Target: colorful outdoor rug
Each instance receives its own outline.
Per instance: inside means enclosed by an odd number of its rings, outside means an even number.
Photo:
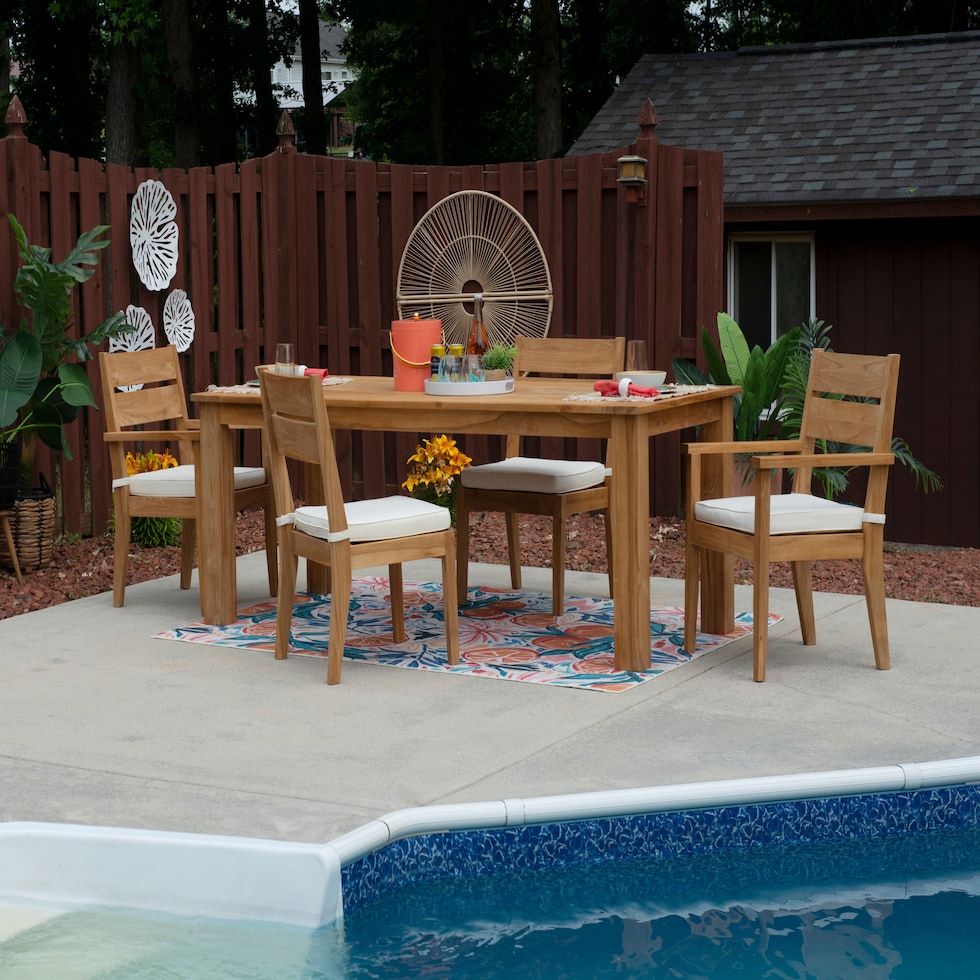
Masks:
[[[550,595],[520,590],[471,588],[459,619],[461,663],[453,668],[446,663],[441,587],[439,583],[405,584],[407,642],[396,644],[392,641],[388,581],[384,578],[360,578],[354,582],[344,659],[386,666],[411,668],[620,693],[752,632],[752,614],[739,614],[734,633],[723,636],[698,634],[694,656],[683,652],[683,610],[676,607],[651,609],[651,669],[641,672],[617,671],[613,663],[613,604],[609,599],[567,597],[563,615],[552,616]],[[275,602],[269,601],[242,610],[234,624],[219,628],[198,623],[160,633],[156,637],[255,650],[272,657],[275,634]],[[299,594],[293,615],[291,654],[325,658],[328,643],[330,596]],[[770,624],[781,618],[772,614]]]

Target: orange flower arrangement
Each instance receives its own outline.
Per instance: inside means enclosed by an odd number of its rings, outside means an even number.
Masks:
[[[407,461],[409,468],[407,477],[402,485],[411,496],[447,507],[454,519],[455,478],[473,461],[458,449],[453,438],[445,434],[431,439],[424,439]]]

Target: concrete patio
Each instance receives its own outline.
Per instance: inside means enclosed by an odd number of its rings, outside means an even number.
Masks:
[[[302,656],[276,663],[270,655],[152,638],[155,633],[199,618],[198,591],[181,592],[173,577],[128,588],[125,608],[113,609],[108,593],[0,621],[3,679],[0,689],[0,821],[49,821],[325,842],[392,810],[422,805],[496,800],[707,780],[939,760],[980,754],[975,701],[980,685],[980,608],[889,601],[892,670],[875,671],[863,597],[828,594],[816,595],[818,645],[802,647],[792,591],[773,590],[772,609],[785,618],[770,631],[768,681],[756,685],[751,678],[750,636],[620,695],[345,663],[341,685],[325,685],[325,661]],[[239,559],[240,606],[267,598],[262,553]],[[569,572],[566,587],[573,594],[607,595],[606,577]],[[650,591],[655,605],[682,604],[682,581],[654,578]],[[471,584],[507,585],[504,566],[474,565]],[[406,582],[438,579],[437,565],[424,563],[406,568]],[[525,588],[548,590],[550,571],[529,568]],[[736,610],[750,609],[750,590],[737,586]]]

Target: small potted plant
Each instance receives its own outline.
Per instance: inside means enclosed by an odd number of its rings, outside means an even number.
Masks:
[[[515,346],[497,341],[483,354],[482,363],[487,381],[503,381],[511,370],[517,351]]]

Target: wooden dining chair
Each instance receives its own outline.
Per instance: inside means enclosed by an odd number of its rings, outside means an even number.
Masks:
[[[822,559],[860,558],[876,666],[881,670],[890,668],[883,569],[884,511],[889,467],[894,461],[891,445],[900,360],[900,355],[874,356],[839,353],[813,349],[799,439],[755,442],[686,444],[688,498],[686,508],[685,651],[694,653],[702,552],[713,551],[750,560],[753,566],[753,676],[758,683],[765,680],[767,647],[769,564],[778,561],[790,561],[804,645],[816,643],[810,561]],[[702,457],[711,454],[752,454],[750,463],[755,475],[753,496],[701,500]],[[855,506],[814,495],[811,488],[814,467],[867,467],[867,486],[863,506]],[[772,494],[770,475],[777,469],[792,469],[792,492]],[[855,447],[855,451],[824,452],[826,442]]]
[[[458,593],[465,602],[468,587],[469,517],[472,512],[501,512],[505,515],[512,589],[521,587],[519,514],[547,515],[552,520],[552,604],[554,616],[563,612],[567,518],[573,514],[604,511],[608,568],[612,565],[612,535],[608,517],[609,497],[608,482],[609,472],[603,462],[538,458],[520,455],[521,437],[508,434],[503,460],[463,469],[456,497]],[[532,374],[548,374],[568,376],[608,377],[624,369],[625,338],[533,338],[517,336],[517,352],[513,367],[515,379]]]
[[[327,684],[340,683],[352,583],[353,570],[386,563],[389,569],[393,638],[397,644],[405,641],[402,562],[437,557],[442,559],[444,614],[448,664],[459,664],[458,620],[455,565],[455,536],[447,508],[406,496],[393,496],[345,503],[320,379],[316,377],[292,377],[261,370],[260,384],[279,528],[281,580],[277,611],[275,659],[287,658],[299,556],[328,568],[331,594]],[[326,505],[294,507],[295,497],[286,460],[292,459],[317,468]]]
[[[124,604],[131,535],[131,520],[136,517],[174,517],[182,520],[180,588],[190,588],[196,539],[197,507],[194,456],[201,436],[198,421],[188,417],[185,393],[176,347],[170,346],[132,352],[99,353],[106,422],[105,440],[108,444],[113,481],[114,533],[113,605],[119,607]],[[235,506],[238,511],[262,507],[265,511],[266,553],[270,595],[276,595],[278,584],[275,517],[271,483],[263,467],[234,467]],[[145,445],[176,445],[173,455],[181,462],[176,467],[129,475],[126,466],[126,451]]]

